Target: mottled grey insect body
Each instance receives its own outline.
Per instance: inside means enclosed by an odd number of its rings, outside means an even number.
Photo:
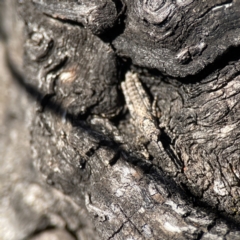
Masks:
[[[158,156],[165,162],[165,169],[170,172],[176,172],[178,167],[179,170],[181,166],[179,163],[175,163],[169,156],[167,152],[164,148],[162,143],[160,140],[161,135],[161,131],[157,125],[156,116],[156,98],[152,106],[149,98],[137,76],[138,75],[131,72],[128,72],[126,75],[125,81],[121,84],[124,96],[125,96],[126,103],[132,118],[134,124],[138,129],[155,148],[158,152]]]
[[[137,76],[138,75],[131,72],[127,72],[126,77],[124,82],[122,82],[122,87],[126,102],[131,115],[133,119],[134,124],[144,135],[148,140],[152,142],[152,141],[157,142],[161,132],[157,125],[156,117],[154,116],[153,112],[157,112],[153,109],[149,98]]]

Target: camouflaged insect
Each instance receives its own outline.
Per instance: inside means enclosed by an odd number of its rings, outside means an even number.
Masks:
[[[164,149],[162,144],[159,140],[159,135],[160,137],[161,132],[157,124],[156,117],[156,111],[154,106],[155,104],[151,105],[150,100],[141,83],[138,78],[136,72],[135,74],[131,72],[127,72],[125,80],[121,85],[126,102],[135,126],[138,128],[147,139],[147,140],[151,142],[163,153]]]
[[[154,111],[150,102],[150,100],[148,96],[144,90],[142,85],[137,76],[137,74],[134,74],[130,72],[129,71],[126,75],[125,82],[122,82],[122,88],[128,108],[133,119],[134,123],[134,124],[145,136],[149,141],[157,141],[160,134],[160,130],[157,125],[156,118],[153,113]]]
[[[126,103],[132,118],[134,124],[142,133],[152,145],[157,149],[160,159],[167,161],[165,167],[165,169],[171,172],[175,172],[181,168],[181,163],[175,160],[174,151],[169,147],[167,151],[164,148],[160,140],[161,132],[158,126],[157,122],[156,113],[157,113],[156,108],[156,98],[152,105],[149,98],[142,85],[138,78],[137,73],[127,72],[125,79],[125,81],[121,84],[124,96],[125,96]],[[169,153],[170,154],[172,158],[169,157]]]

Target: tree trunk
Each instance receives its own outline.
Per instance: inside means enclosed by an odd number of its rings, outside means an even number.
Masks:
[[[24,0],[17,3],[13,0],[1,3],[2,33],[5,51],[6,64],[2,63],[3,75],[8,76],[12,90],[2,101],[4,109],[2,116],[6,137],[1,140],[3,155],[2,164],[12,164],[12,171],[17,173],[17,181],[11,173],[11,181],[7,181],[7,169],[3,168],[2,172],[8,195],[8,208],[3,215],[8,227],[14,234],[2,233],[2,239],[43,239],[54,236],[58,239],[240,239],[240,163],[239,159],[240,127],[240,93],[239,77],[240,67],[240,1],[216,0],[212,1],[104,0],[66,0],[62,1],[46,0]],[[6,132],[14,128],[18,138]],[[2,77],[4,95],[8,86]],[[135,84],[129,80],[127,76],[136,76]],[[13,218],[16,224],[12,223],[9,213],[16,214]],[[11,112],[20,120],[13,122]]]

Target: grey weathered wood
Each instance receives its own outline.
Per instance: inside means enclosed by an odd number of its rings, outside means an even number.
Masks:
[[[240,63],[238,54],[240,42],[239,34],[240,18],[239,1],[159,1],[155,0],[107,1],[36,1],[25,0],[19,4],[19,12],[25,24],[24,65],[24,83],[37,104],[36,111],[32,111],[31,136],[32,158],[35,166],[49,184],[66,195],[82,209],[86,208],[102,239],[200,239],[240,239],[239,218],[240,199],[239,184],[240,177],[239,166],[239,75]],[[119,85],[128,69],[137,72],[144,86],[151,97],[158,96],[157,105],[161,112],[159,119],[162,134],[160,138],[167,155],[182,168],[174,168],[139,132],[132,123]]]

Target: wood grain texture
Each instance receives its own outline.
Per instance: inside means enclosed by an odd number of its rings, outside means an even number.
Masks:
[[[36,1],[25,0],[19,3],[19,11],[25,24],[24,63],[24,83],[37,104],[35,111],[31,111],[31,137],[32,159],[35,167],[49,185],[60,191],[88,213],[101,239],[206,239],[239,239],[240,184],[239,159],[239,72],[240,68],[239,53],[240,1],[159,1],[155,0],[95,1]],[[180,162],[181,169],[175,170],[154,147],[148,139],[137,139],[139,131],[131,121],[120,86],[125,74],[129,69],[137,73],[145,90],[153,101],[154,96],[158,97],[157,105],[162,115],[157,119],[162,133],[160,138],[164,149],[173,162]],[[142,147],[147,151],[149,158],[145,156]]]

